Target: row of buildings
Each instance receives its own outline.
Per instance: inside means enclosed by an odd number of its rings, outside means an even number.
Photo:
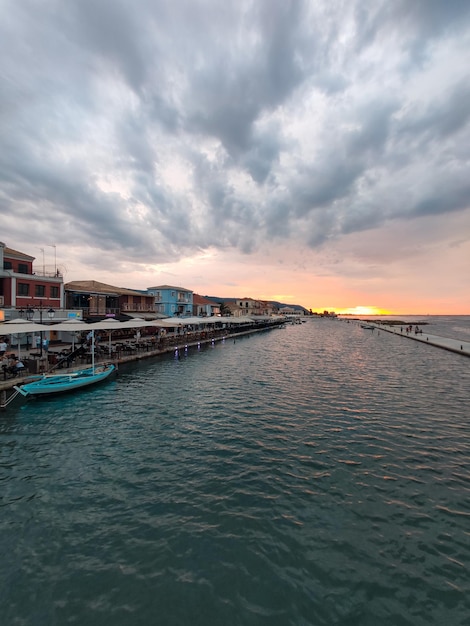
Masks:
[[[0,242],[0,321],[21,318],[42,322],[52,318],[56,321],[64,321],[71,318],[93,321],[109,317],[121,319],[141,318],[146,320],[168,317],[200,316],[207,317],[216,315],[253,316],[280,314],[291,315],[303,315],[304,309],[280,306],[273,302],[244,298],[217,299],[199,295],[188,289],[169,285],[160,285],[141,290],[117,287],[96,281],[75,281],[64,283],[62,272],[58,268],[35,267],[35,258],[24,253],[7,247],[4,243]]]

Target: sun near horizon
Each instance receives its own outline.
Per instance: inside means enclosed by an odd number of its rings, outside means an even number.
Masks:
[[[391,311],[374,306],[354,306],[356,307],[341,308],[329,307],[325,307],[320,310],[317,306],[317,312],[322,313],[324,310],[333,311],[337,314],[344,315],[391,315],[395,314]]]

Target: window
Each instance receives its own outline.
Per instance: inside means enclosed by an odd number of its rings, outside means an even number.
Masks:
[[[28,296],[29,294],[29,284],[22,283],[18,283],[18,295],[21,296]]]
[[[51,286],[50,289],[50,297],[53,298],[58,298],[59,296],[59,287],[57,286]]]
[[[18,273],[28,274],[28,265],[26,264],[19,263],[18,266]]]
[[[3,264],[4,269],[7,270],[11,270],[12,268],[12,263],[11,261],[7,261],[5,260]]]
[[[35,296],[38,297],[45,297],[45,286],[43,285],[35,285]]]

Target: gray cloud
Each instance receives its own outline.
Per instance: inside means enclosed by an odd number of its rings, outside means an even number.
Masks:
[[[51,240],[59,225],[64,245],[87,245],[144,263],[177,260],[208,248],[236,248],[248,255],[264,243],[284,241],[314,248],[331,239],[380,226],[387,222],[468,209],[469,82],[462,54],[469,31],[470,10],[468,2],[415,1],[361,3],[248,0],[238,3],[180,0],[174,4],[162,1],[78,0],[65,4],[4,1],[8,16],[0,25],[0,214],[8,227],[1,239],[22,237],[26,241]]]

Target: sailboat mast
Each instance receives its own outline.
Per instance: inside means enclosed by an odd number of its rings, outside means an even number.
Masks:
[[[94,329],[92,329],[92,372],[94,375],[95,363],[95,338]]]

